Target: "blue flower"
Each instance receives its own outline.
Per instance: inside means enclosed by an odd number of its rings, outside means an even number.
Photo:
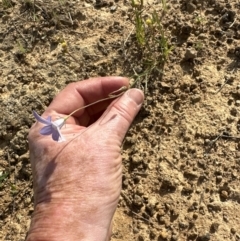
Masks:
[[[54,141],[61,142],[65,140],[60,131],[60,130],[65,123],[66,119],[62,118],[61,118],[57,120],[52,122],[50,116],[45,119],[40,116],[34,111],[33,110],[33,114],[37,121],[38,121],[43,124],[45,124],[45,126],[40,130],[40,134],[45,135],[52,135],[52,138]]]

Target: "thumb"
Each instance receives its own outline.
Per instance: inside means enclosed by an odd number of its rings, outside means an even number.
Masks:
[[[131,89],[126,92],[118,99],[111,104],[107,109],[102,116],[97,122],[96,124],[100,126],[101,131],[104,131],[104,137],[111,141],[117,140],[121,144],[125,136],[125,135],[134,119],[140,109],[144,99],[144,95],[142,91],[138,89]]]

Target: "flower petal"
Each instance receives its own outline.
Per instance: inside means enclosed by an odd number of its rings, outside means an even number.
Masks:
[[[45,126],[40,130],[40,134],[44,135],[48,135],[52,134],[53,130],[52,129],[52,125],[47,125]]]
[[[59,130],[57,130],[53,129],[52,134],[52,138],[54,141],[58,141],[60,136],[60,134]]]
[[[66,140],[65,139],[61,133],[60,129],[59,131],[59,136],[60,134],[58,141],[58,142],[62,142]]]
[[[60,142],[65,141],[65,139],[62,135],[59,128],[55,129],[52,129],[52,139],[55,141]]]
[[[34,111],[33,110],[33,114],[37,121],[41,122],[42,123],[47,125],[51,124],[51,118],[50,116],[50,120],[48,116],[46,120],[40,116]]]
[[[60,118],[60,119],[53,121],[52,124],[53,128],[55,129],[59,128],[60,130],[65,123],[65,119],[64,118]]]

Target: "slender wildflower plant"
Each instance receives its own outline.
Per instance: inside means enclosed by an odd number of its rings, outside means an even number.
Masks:
[[[45,119],[36,113],[38,112],[33,111],[33,114],[36,120],[41,123],[45,125],[45,126],[41,128],[40,133],[42,135],[52,135],[52,138],[54,141],[61,142],[65,141],[65,139],[61,133],[61,129],[64,125],[69,117],[70,117],[80,110],[88,107],[100,102],[116,98],[122,95],[128,88],[129,87],[124,86],[119,89],[109,94],[107,98],[104,98],[92,103],[79,108],[75,110],[65,117],[62,117],[54,121],[51,120],[51,116],[49,116]]]

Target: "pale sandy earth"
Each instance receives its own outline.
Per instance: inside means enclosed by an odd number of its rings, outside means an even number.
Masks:
[[[123,189],[117,212],[115,216],[112,240],[136,240],[141,241],[154,240],[158,241],[195,240],[199,241],[240,240],[240,119],[240,84],[239,80],[240,42],[240,3],[236,0],[191,0],[168,0],[168,9],[162,23],[169,42],[173,49],[163,68],[163,74],[153,75],[149,78],[147,88],[143,82],[137,84],[139,88],[145,89],[146,98],[142,109],[131,128],[123,144]],[[140,75],[144,70],[136,43],[131,1],[124,0],[48,1],[35,0],[36,8],[22,0],[10,0],[10,6],[6,9],[6,0],[0,2],[0,179],[0,240],[23,241],[27,232],[33,208],[32,181],[28,150],[27,133],[34,120],[32,114],[33,109],[41,113],[56,94],[68,83],[96,76],[119,75],[134,77],[134,72]],[[160,15],[162,7],[161,1],[145,2],[146,18],[154,8]],[[61,43],[66,41],[74,58],[62,52]]]

